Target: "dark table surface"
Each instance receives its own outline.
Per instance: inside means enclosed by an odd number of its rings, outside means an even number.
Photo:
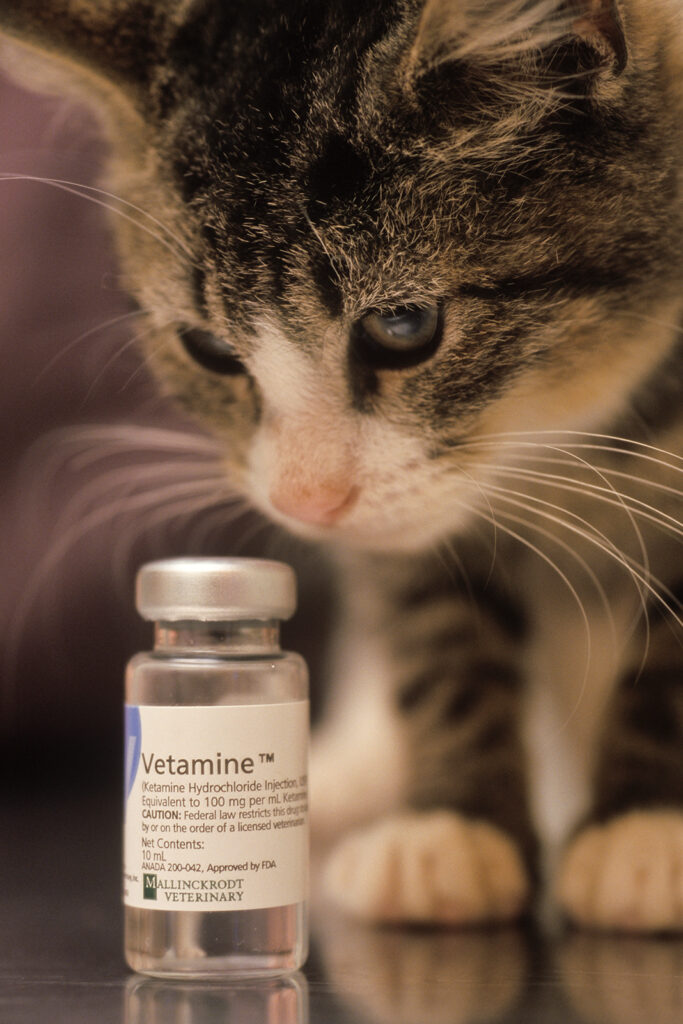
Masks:
[[[312,953],[304,971],[289,978],[240,985],[167,982],[130,975],[122,959],[119,897],[120,843],[117,797],[108,791],[99,795],[27,794],[3,802],[0,821],[0,874],[4,894],[0,903],[0,1023],[5,1024],[249,1024],[518,1024],[680,1024],[683,1020],[683,940],[622,938],[558,931],[547,935],[539,928],[457,932],[365,929],[320,912],[315,918]]]

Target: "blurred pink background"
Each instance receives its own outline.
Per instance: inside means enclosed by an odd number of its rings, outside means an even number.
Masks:
[[[0,740],[6,769],[3,776],[12,785],[65,778],[94,763],[113,775],[118,771],[123,667],[134,650],[148,648],[152,629],[139,620],[133,608],[133,577],[138,564],[150,558],[189,553],[246,554],[290,559],[301,576],[301,600],[299,616],[285,634],[287,643],[308,657],[316,678],[322,674],[320,636],[326,632],[328,582],[324,562],[317,553],[285,539],[253,517],[240,518],[234,526],[201,538],[201,516],[145,532],[144,516],[118,516],[93,529],[83,530],[98,503],[86,502],[87,494],[102,481],[101,508],[118,501],[118,489],[106,486],[105,473],[118,469],[126,491],[125,475],[151,463],[149,451],[83,461],[84,444],[54,433],[76,426],[141,424],[163,429],[192,430],[157,394],[132,341],[133,306],[119,284],[105,212],[100,206],[44,183],[4,179],[0,181],[0,354],[0,616],[2,640],[0,698]],[[104,150],[95,125],[86,112],[63,100],[32,95],[0,76],[0,171],[93,185]]]

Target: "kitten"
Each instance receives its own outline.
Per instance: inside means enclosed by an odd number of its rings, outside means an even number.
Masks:
[[[678,0],[341,0],[333,5],[314,0],[106,0],[1,0],[0,25],[20,42],[18,64],[35,48],[51,55],[58,79],[96,104],[113,143],[107,188],[138,210],[116,224],[121,259],[132,289],[157,331],[145,344],[161,383],[224,444],[226,473],[254,505],[297,534],[331,547],[347,577],[345,626],[338,639],[340,684],[314,754],[312,803],[319,832],[331,842],[325,875],[329,893],[346,910],[368,920],[457,924],[514,918],[528,908],[540,870],[535,821],[544,811],[552,838],[572,819],[574,828],[555,881],[559,903],[577,923],[647,931],[683,927],[683,699],[680,544],[683,104],[683,11]],[[569,759],[552,790],[545,785],[559,755]]]

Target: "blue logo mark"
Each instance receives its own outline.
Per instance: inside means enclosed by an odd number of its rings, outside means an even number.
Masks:
[[[124,803],[128,800],[134,784],[138,769],[141,755],[141,739],[142,729],[140,711],[139,707],[126,705],[125,710],[124,772]]]

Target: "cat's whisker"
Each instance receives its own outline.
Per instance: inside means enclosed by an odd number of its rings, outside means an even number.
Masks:
[[[150,486],[165,482],[174,485],[210,486],[218,481],[227,488],[216,443],[200,435],[178,430],[128,425],[96,425],[55,431],[32,449],[21,470],[27,483],[19,488],[27,508],[43,508],[45,494],[53,477],[60,471],[83,473],[109,462],[112,467],[104,472],[100,470],[95,478],[84,483],[62,511],[59,523],[68,523],[82,515],[85,509],[124,494],[149,490]],[[139,461],[131,465],[130,456]]]
[[[155,545],[177,549],[177,541],[171,542],[166,533],[172,524],[182,527],[182,551],[188,550],[185,535],[188,523],[218,503],[230,504],[232,499],[226,498],[220,485],[212,490],[203,490],[196,496],[182,500],[176,499],[161,503],[153,512],[124,523],[111,554],[112,569],[118,581],[120,591],[128,597],[133,551],[136,544],[153,536]]]
[[[466,589],[472,598],[471,584],[463,562],[458,553],[453,542],[446,540],[438,544],[434,545],[434,552],[441,562],[445,569],[449,577],[457,588],[458,582],[452,572],[452,566],[449,562],[445,560],[442,554],[442,549],[446,551],[454,564]]]
[[[40,439],[35,448],[46,447],[50,450],[60,451],[69,447],[81,446],[85,449],[70,457],[79,460],[77,468],[83,468],[118,454],[171,452],[196,456],[201,455],[217,457],[220,451],[217,440],[197,432],[138,424],[96,424],[58,429]]]
[[[122,509],[118,515],[119,524],[116,541],[111,550],[110,563],[120,582],[126,579],[133,548],[136,543],[152,534],[156,534],[156,539],[158,543],[165,539],[163,533],[157,533],[158,528],[162,528],[174,521],[193,516],[212,506],[217,501],[223,499],[219,488],[209,489],[206,484],[200,488],[188,490],[189,496],[185,497],[175,489],[170,488],[167,494],[160,494],[144,508],[145,516],[138,516],[139,508]]]
[[[206,468],[188,463],[178,463],[164,462],[164,463],[119,467],[99,475],[93,480],[79,488],[66,507],[67,514],[75,504],[79,510],[111,497],[146,491],[151,483],[160,481],[181,487],[188,487],[201,482],[211,482],[221,478],[215,469],[208,474]]]
[[[504,501],[518,508],[569,530],[582,538],[594,543],[607,553],[612,552],[618,558],[618,550],[606,536],[581,517],[552,503],[537,501],[544,507],[539,509],[535,501],[531,504],[521,499],[530,497],[524,493],[514,491],[491,484],[486,485],[497,501]],[[527,525],[534,526],[535,530],[547,539],[561,548],[583,569],[598,594],[610,625],[610,630],[616,651],[617,641],[617,632],[608,596],[598,576],[586,560],[574,548],[551,531],[546,529],[532,520],[526,520]],[[561,518],[564,514],[572,517],[579,525]],[[555,515],[551,512],[545,511],[548,507],[561,515]]]
[[[481,612],[473,590],[472,584],[464,563],[457,551],[454,540],[447,539],[434,546],[434,551],[446,570],[452,578],[448,558],[454,562],[463,585],[473,619],[477,624],[481,624]],[[495,558],[496,549],[495,547],[497,535],[494,527],[493,553]],[[454,579],[456,587],[458,582]],[[442,550],[446,554],[442,556]],[[489,574],[486,583],[488,584]]]
[[[149,352],[140,362],[138,366],[134,371],[119,388],[119,394],[123,393],[143,371],[147,370],[153,361],[156,355],[165,348],[168,343],[166,339],[164,339]],[[165,326],[169,326],[173,321],[169,321]]]
[[[0,172],[0,181],[24,181],[45,184],[93,203],[106,209],[127,221],[153,238],[185,263],[189,259],[190,265],[195,266],[195,255],[184,240],[155,217],[140,207],[115,194],[90,185],[53,178],[8,172]],[[120,205],[124,206],[145,217],[164,233],[165,237],[121,210]],[[178,245],[178,250],[171,245],[171,241]],[[112,202],[107,202],[99,198],[99,195]]]
[[[591,473],[595,472],[601,476],[608,478],[614,477],[631,482],[637,486],[644,487],[670,494],[675,497],[683,497],[683,491],[679,488],[666,484],[659,480],[648,477],[626,472],[603,464],[596,464],[588,463]],[[515,452],[515,463],[524,462],[569,467],[576,469],[571,460],[565,457],[560,458],[555,455],[548,455],[526,452]],[[551,475],[539,471],[540,476]],[[577,476],[575,480],[578,484],[581,478]]]
[[[457,472],[470,482],[476,486],[487,505],[493,521],[493,537],[491,559],[489,570],[486,582],[487,586],[493,574],[497,555],[498,545],[498,536],[495,527],[495,513],[492,505],[487,496],[484,488],[480,482],[468,472],[464,468],[460,463],[456,467]]]
[[[541,438],[561,438],[564,450],[574,449],[604,451],[619,456],[628,456],[647,460],[675,472],[683,472],[683,457],[673,452],[636,439],[588,431],[554,429],[545,430],[510,431],[482,434],[462,441],[457,447],[464,449],[478,445],[515,446],[538,448],[548,447],[550,442],[537,440]],[[595,444],[596,441],[611,441],[610,445]],[[664,460],[658,459],[657,455],[666,456]],[[582,438],[586,441],[571,440]],[[673,459],[674,464],[665,460]]]
[[[45,497],[59,472],[80,472],[97,463],[112,458],[117,459],[114,467],[83,484],[61,511],[58,524],[68,523],[82,514],[85,509],[112,496],[120,497],[122,488],[128,492],[147,488],[161,481],[198,481],[215,479],[218,474],[216,459],[204,458],[203,464],[178,455],[171,459],[166,452],[162,462],[155,453],[144,452],[144,463],[140,465],[122,465],[120,456],[141,453],[131,444],[112,452],[96,453],[91,452],[70,454],[63,443],[59,445],[52,439],[46,451],[36,447],[21,468],[16,494],[21,496],[22,510],[42,510],[45,505]],[[68,437],[71,431],[59,432]]]
[[[219,466],[219,455],[214,444],[201,436],[174,430],[129,425],[112,426],[102,425],[67,428],[54,431],[40,440],[28,453],[21,468],[21,478],[25,481],[19,489],[24,497],[23,505],[29,508],[41,508],[44,503],[43,495],[47,492],[55,476],[62,471],[81,473],[108,461],[120,464],[122,459],[132,456],[143,461],[141,470],[144,475],[143,481],[158,477],[171,479],[199,475]],[[122,483],[129,481],[138,467],[127,462],[122,471]],[[90,487],[101,486],[102,476],[101,472],[96,481]],[[80,504],[84,501],[85,486],[80,488]]]
[[[589,481],[527,468],[523,470],[511,465],[488,464],[478,468],[536,485],[545,486],[595,499],[624,511],[633,524],[634,517],[651,523],[659,528],[681,536],[681,525],[671,516],[632,495],[618,491],[607,477],[616,475],[641,485],[655,482],[630,474],[609,470],[602,474],[603,468],[581,460],[587,473],[597,472],[606,483],[604,487]],[[647,563],[646,548],[639,530],[636,531],[643,556],[643,564],[639,564],[613,544],[591,524],[582,519],[583,524],[608,543],[613,556],[624,565],[637,587],[645,614],[644,619],[647,633],[641,669],[644,663],[649,645],[649,620],[643,591],[648,591],[677,617],[674,608],[676,598],[662,582],[653,578]],[[543,455],[525,453],[528,460],[548,461],[571,466],[574,455],[552,446],[540,445]],[[540,503],[548,505],[526,491],[512,493],[528,502]],[[574,514],[557,505],[549,505],[557,512],[577,518]],[[677,495],[679,490],[662,485],[662,489]],[[498,449],[499,443],[495,442],[490,446]],[[548,447],[553,452],[552,456],[547,455]],[[596,538],[586,537],[595,544]],[[606,446],[594,446],[603,451]],[[514,448],[518,442],[511,442]],[[637,624],[635,619],[632,628]]]
[[[581,478],[521,467],[506,463],[492,463],[473,464],[473,468],[477,468],[485,473],[493,472],[501,476],[508,476],[534,484],[551,487],[598,501],[616,508],[621,508],[633,523],[632,517],[648,522],[660,529],[668,531],[674,536],[683,536],[683,523],[674,516],[634,495],[616,488],[609,481],[606,487]],[[656,483],[631,474],[617,474],[639,484]],[[658,488],[677,497],[679,493],[677,488],[671,488],[663,484]],[[562,465],[570,465],[565,462],[557,461]],[[599,471],[602,467],[594,467]]]
[[[100,523],[99,514],[102,523],[118,521],[137,515],[163,503],[198,496],[203,500],[209,488],[223,485],[216,477],[200,476],[189,479],[179,479],[162,476],[160,480],[151,476],[146,483],[141,477],[125,491],[115,485],[115,481],[107,480],[97,489],[91,487],[87,503],[79,495],[67,504],[55,526],[55,534],[68,537],[73,530],[77,530],[79,523],[94,520],[95,527]]]
[[[571,584],[566,574],[561,572],[553,559],[547,557],[546,562],[558,573],[563,581],[569,588],[572,596],[577,604],[582,621],[586,639],[585,667],[577,693],[575,703],[564,720],[557,727],[558,735],[565,731],[578,712],[587,690],[592,660],[593,642],[590,621],[584,604],[577,591]],[[537,529],[534,524],[523,518],[509,513],[501,513],[505,519],[517,525],[531,527]],[[520,540],[537,554],[542,553],[540,549],[508,527],[510,535]],[[610,616],[611,631],[613,629],[613,617]]]
[[[111,355],[100,369],[90,384],[83,401],[86,403],[101,380],[106,373],[126,351],[137,345],[146,337],[158,331],[166,329],[176,322],[175,320],[170,320],[160,324],[156,323],[152,324],[143,331],[138,332],[130,338]],[[132,377],[126,382],[125,387],[129,386]]]
[[[683,464],[675,465],[663,459],[658,458],[643,451],[630,451],[619,447],[591,444],[562,444],[565,449],[572,450],[602,451],[613,455],[620,456],[626,455],[639,460],[650,463],[659,468],[676,473],[683,473]],[[658,451],[667,456],[674,459],[678,458],[675,454],[667,450],[652,448],[652,446],[645,446],[651,451]]]
[[[677,498],[683,497],[683,490],[654,479],[603,466],[597,467],[597,469],[607,477],[614,477],[634,484],[639,487],[646,487],[656,491],[669,494]]]
[[[29,578],[10,622],[7,635],[6,662],[8,679],[14,680],[19,647],[28,614],[45,589],[46,581],[72,551],[88,536],[98,529],[127,515],[137,514],[153,506],[168,502],[167,510],[172,513],[173,503],[183,498],[183,508],[186,512],[193,500],[197,510],[206,504],[206,479],[181,484],[176,483],[135,493],[103,507],[99,506],[71,524],[48,549],[37,565]]]
[[[629,495],[622,494],[630,513],[658,529],[677,536],[683,536],[683,527],[672,517],[651,506],[646,506],[650,512],[634,507],[629,503],[633,498]],[[648,560],[644,559],[640,565],[623,550],[619,549],[621,558],[629,562],[629,571],[633,577],[633,570],[637,570],[656,587],[655,597],[658,603],[665,608],[673,611],[673,606],[680,605],[672,591],[660,580],[654,577],[649,568]],[[615,502],[609,494],[599,493],[586,493],[585,484],[562,483],[557,481],[554,475],[550,474],[550,478],[547,482],[552,488],[579,494],[583,497],[589,497],[617,508],[622,506],[622,502]],[[535,485],[542,485],[546,482],[541,474],[528,475],[529,471],[522,471],[503,466],[495,469],[500,474],[507,475],[517,479],[526,480]],[[644,620],[646,629],[649,637],[649,618],[646,613]],[[531,500],[540,500],[525,492],[523,496]]]
[[[630,634],[641,620],[644,624],[645,635],[640,665],[636,678],[642,673],[649,653],[650,637],[650,623],[647,602],[647,595],[654,599],[679,625],[683,625],[683,618],[676,609],[683,607],[674,593],[658,578],[651,571],[648,564],[641,564],[617,546],[591,524],[565,509],[529,495],[525,492],[521,496],[525,501],[517,500],[520,493],[502,488],[496,488],[500,499],[573,532],[624,567],[634,583],[639,597],[640,611],[626,631]],[[589,531],[578,528],[571,522],[547,512],[538,506],[547,506],[586,525]],[[557,542],[558,538],[537,526],[540,532]]]
[[[596,474],[607,486],[607,493],[606,500],[608,504],[613,504],[615,508],[621,507],[628,517],[639,545],[642,558],[642,568],[645,575],[649,578],[649,559],[646,545],[640,528],[628,497],[619,492],[609,479],[594,465],[583,458],[579,458],[572,452],[567,453],[562,449],[557,449],[558,453],[563,456],[569,455],[570,459],[576,459],[591,472]],[[584,480],[584,485],[589,487],[593,493],[597,490],[602,493],[604,489],[597,484],[586,483]],[[645,620],[649,632],[649,620],[645,612]],[[614,498],[615,504],[609,501],[610,494]],[[645,608],[645,600],[641,593],[641,599]]]
[[[192,550],[196,548],[203,549],[207,544],[212,534],[224,530],[252,511],[252,507],[246,499],[235,497],[227,500],[211,513],[202,516],[187,536],[188,547]]]
[[[219,460],[221,454],[212,446],[195,445],[190,443],[180,447],[171,441],[167,444],[155,442],[150,446],[136,445],[132,438],[130,444],[121,442],[99,451],[93,446],[84,451],[76,451],[72,454],[65,454],[61,457],[75,470],[81,471],[111,459],[132,455],[148,458],[155,457],[163,458],[166,464],[176,464],[180,466],[191,464],[198,465],[197,460],[210,464]],[[107,439],[102,439],[103,446],[107,444]],[[92,442],[97,445],[97,439]]]
[[[496,487],[495,492],[499,499],[513,506],[576,534],[580,538],[593,545],[625,567],[636,586],[641,611],[634,619],[628,630],[629,633],[635,629],[641,617],[645,623],[646,633],[642,663],[644,663],[649,647],[649,619],[643,584],[644,579],[652,580],[652,575],[646,567],[641,575],[632,563],[609,538],[584,519],[557,505],[531,498],[527,501],[518,499],[529,496],[518,492]],[[590,567],[585,559],[579,557],[575,550],[550,531],[543,528],[536,524],[536,529],[547,539],[561,545],[582,567],[598,592],[609,623],[615,652],[617,648],[617,633],[609,599],[597,575]],[[561,515],[556,515],[546,510],[548,507]],[[563,516],[569,516],[571,521],[566,520]]]
[[[257,536],[264,531],[275,529],[275,524],[265,519],[260,518],[254,522],[250,528],[246,529],[240,537],[235,541],[235,550],[239,552],[244,551],[248,544],[253,543]]]
[[[561,475],[548,473],[504,465],[486,464],[479,467],[485,470],[492,470],[498,475],[507,476],[541,486],[547,486],[597,500],[628,513],[629,517],[634,516],[674,535],[683,537],[683,524],[669,514],[630,494]]]
[[[110,328],[134,318],[146,315],[146,310],[136,309],[127,313],[111,318],[85,331],[62,348],[44,365],[35,378],[34,385],[41,381],[45,375],[51,371],[55,365],[78,345],[94,335],[105,332]]]
[[[576,705],[559,728],[560,733],[564,730],[577,712],[587,688],[592,658],[592,634],[589,616],[579,593],[567,575],[548,553],[536,545],[526,537],[499,520],[501,518],[522,526],[526,526],[538,530],[537,524],[500,509],[497,521],[502,532],[520,543],[534,554],[556,574],[567,588],[578,609],[586,639],[586,650],[585,665]],[[479,508],[460,503],[462,508],[467,510],[474,516],[491,523],[490,517]]]
[[[623,510],[629,521],[639,546],[642,559],[642,568],[645,576],[649,576],[649,563],[648,550],[641,531],[633,512],[624,497],[604,475],[591,463],[582,456],[577,455],[575,450],[568,450],[557,445],[548,445],[550,450],[573,461],[583,468],[596,475],[606,486],[608,492],[614,496],[617,506]],[[649,619],[647,618],[646,603],[641,591],[639,592],[644,611],[648,632],[649,630]]]
[[[660,490],[678,495],[679,491],[664,484],[617,470],[606,469],[583,459],[579,459],[574,450],[594,449],[605,450],[607,446],[565,445],[561,448],[553,445],[524,442],[525,447],[540,448],[544,453],[548,451],[565,456],[562,461],[566,466],[570,460],[577,459],[589,472],[597,474],[607,487],[602,487],[591,482],[528,469],[526,479],[530,482],[551,481],[557,488],[596,498],[616,507],[621,507],[628,516],[638,540],[643,557],[643,568],[647,571],[647,550],[636,520],[648,521],[660,529],[667,530],[675,535],[680,535],[681,525],[675,518],[635,496],[618,490],[612,483],[610,477],[614,476],[642,485],[649,484]],[[495,470],[500,474],[512,474],[522,479],[522,471],[499,465]],[[642,453],[631,453],[661,465],[661,460]],[[491,446],[497,449],[503,446],[497,441]],[[510,442],[515,450],[519,442]],[[541,457],[535,454],[527,457],[532,459]],[[515,455],[519,461],[520,453],[516,450]],[[677,469],[666,462],[668,468]],[[543,454],[544,461],[549,457]]]
[[[628,492],[620,491],[613,487],[606,488],[586,481],[558,474],[493,463],[482,465],[483,469],[500,475],[522,480],[528,483],[577,494],[587,499],[592,499],[621,510],[628,515],[629,520],[639,519],[675,536],[683,536],[683,523],[668,513]],[[641,478],[636,478],[638,484],[642,483]]]
[[[135,530],[122,531],[112,551],[112,563],[120,581],[127,578],[133,548],[136,542],[155,531],[158,527],[168,525],[175,520],[191,518],[220,503],[222,516],[227,523],[243,514],[242,501],[229,495],[221,480],[211,490],[201,490],[199,495],[180,501],[174,501],[168,505],[163,503],[151,513],[147,513],[144,518],[134,522]],[[189,535],[184,541],[184,546],[193,547]],[[229,507],[234,505],[238,506],[237,513]],[[226,507],[231,510],[226,513]]]
[[[549,519],[569,530],[577,533],[590,543],[595,545],[609,556],[614,558],[625,568],[636,584],[642,602],[644,602],[643,589],[656,599],[674,618],[679,624],[683,625],[683,619],[676,611],[674,605],[680,606],[680,602],[661,580],[654,576],[648,567],[637,563],[635,559],[619,548],[604,534],[596,529],[592,524],[573,513],[561,507],[530,495],[526,492],[511,491],[491,485],[499,493],[502,500],[513,501],[513,497],[528,499],[524,502],[518,501],[513,502],[529,511]],[[552,516],[538,507],[547,506],[582,523],[589,528],[586,532],[577,528],[571,523],[559,517]],[[642,607],[647,620],[647,606],[643,603]]]
[[[202,435],[174,429],[167,429],[135,424],[96,424],[57,429],[42,437],[32,447],[26,459],[27,466],[34,471],[55,462],[59,467],[68,465],[80,471],[117,457],[134,455],[149,457],[163,456],[166,461],[173,455],[179,464],[200,458],[206,461],[218,461],[221,453],[216,441]]]

